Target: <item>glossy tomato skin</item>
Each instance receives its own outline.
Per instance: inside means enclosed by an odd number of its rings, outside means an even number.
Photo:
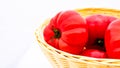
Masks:
[[[99,58],[107,58],[107,54],[103,51],[102,51],[95,49],[88,49],[84,50],[81,54],[81,55],[90,57]]]
[[[120,19],[116,20],[111,23],[110,24],[107,29],[105,35],[105,45],[108,56],[108,57],[118,59],[120,59],[120,20],[118,20]]]
[[[75,46],[70,46],[63,41],[64,40],[59,40],[59,43],[60,47],[59,48],[63,51],[73,54],[80,55],[81,51],[82,52],[84,48],[84,46],[77,47]]]
[[[59,12],[56,16],[51,19],[50,22],[45,28],[43,32],[44,38],[47,43],[54,47],[70,53],[76,54],[80,53],[80,52],[85,45],[88,39],[88,34],[86,22],[82,16],[76,12],[71,10],[67,10],[69,11],[63,11]]]
[[[87,48],[92,47],[91,45],[97,45],[95,42],[96,41],[96,39],[103,39],[104,40],[104,35],[105,35],[106,28],[107,29],[108,26],[112,21],[116,20],[117,18],[111,16],[103,15],[102,14],[96,14],[86,17],[86,21],[88,26],[88,34],[89,36],[88,36],[89,38],[88,39],[89,41],[88,41]],[[102,49],[103,47],[99,49]],[[103,45],[105,45],[103,44]],[[93,46],[94,47],[94,46]]]

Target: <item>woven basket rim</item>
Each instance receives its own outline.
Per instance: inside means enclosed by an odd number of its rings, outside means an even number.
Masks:
[[[120,12],[120,9],[107,8],[77,8],[73,10],[80,11],[81,11],[94,10],[98,10],[96,11],[100,10],[105,11],[103,10],[107,11],[105,10],[112,12]]]
[[[37,38],[38,43],[39,43],[43,44],[39,46],[56,55],[57,55],[58,58],[60,56],[68,60],[74,61],[77,62],[83,62],[88,63],[95,64],[99,63],[98,64],[113,65],[114,66],[115,65],[116,66],[120,66],[120,59],[116,59],[106,58],[95,58],[79,55],[75,55],[62,51],[55,48],[51,46],[44,41],[43,32],[44,27],[47,25],[50,20],[51,19],[47,19],[45,22],[40,25],[41,26],[37,28],[35,32],[36,40]],[[74,9],[79,12],[80,11],[96,10],[99,11],[99,10],[102,11],[110,11],[114,13],[119,12],[120,14],[120,10],[107,8],[85,8],[81,9]]]

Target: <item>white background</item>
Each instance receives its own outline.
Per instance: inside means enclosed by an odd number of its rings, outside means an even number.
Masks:
[[[34,33],[35,30],[46,18],[54,16],[56,13],[62,10],[73,9],[78,8],[93,7],[110,8],[120,9],[120,5],[119,7],[120,1],[118,0],[42,0],[44,1],[40,0],[0,0],[0,68],[52,68],[50,64],[44,55],[39,47],[39,46],[36,41]]]

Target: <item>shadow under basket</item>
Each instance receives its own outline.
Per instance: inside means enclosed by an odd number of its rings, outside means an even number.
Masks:
[[[49,20],[46,20],[45,22],[41,24],[41,26],[36,29],[35,34],[38,44],[39,42],[40,47],[46,56],[48,60],[49,60],[53,67],[54,68],[120,68],[120,59],[101,59],[88,57],[79,55],[75,55],[64,52],[60,50],[56,49],[48,44],[44,41],[43,32],[44,27],[49,23]],[[79,14],[80,12],[80,15],[84,17],[94,14],[101,14],[113,16],[119,18],[120,18],[120,10],[113,9],[103,8],[87,8],[83,9],[78,9],[74,10],[78,12]]]

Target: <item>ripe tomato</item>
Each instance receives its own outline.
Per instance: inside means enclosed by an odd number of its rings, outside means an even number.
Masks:
[[[95,49],[87,49],[83,51],[81,55],[90,57],[99,58],[107,58],[107,54],[105,52]]]
[[[100,49],[104,49],[104,38],[105,32],[109,24],[116,19],[117,19],[117,18],[110,16],[108,16],[100,14],[97,14],[93,15],[86,17],[86,21],[88,25],[88,33],[89,37],[88,35],[89,39],[88,37],[88,43],[86,47],[88,48],[92,48],[93,47],[94,48],[95,47],[99,48],[97,46],[101,46],[100,47]],[[94,45],[98,45],[96,46]]]
[[[111,22],[106,31],[105,36],[105,45],[108,56],[108,57],[118,59],[120,59],[120,20],[118,20],[120,19],[116,20],[112,22]]]
[[[76,54],[80,53],[80,52],[85,45],[88,39],[88,34],[86,22],[82,16],[76,12],[71,10],[67,10],[69,11],[63,11],[59,12],[56,16],[51,19],[49,24],[45,27],[44,32],[44,38],[47,43],[54,47],[62,50],[67,52]]]

